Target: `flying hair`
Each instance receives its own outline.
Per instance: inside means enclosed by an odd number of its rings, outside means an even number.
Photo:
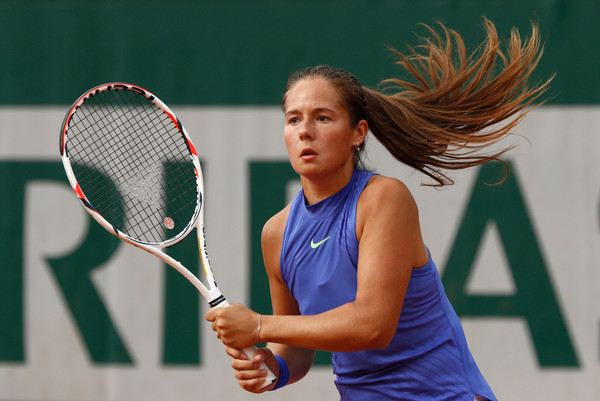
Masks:
[[[455,31],[438,22],[435,28],[422,23],[429,36],[420,38],[420,45],[410,48],[406,54],[390,48],[397,59],[396,64],[408,72],[410,80],[392,78],[382,81],[376,90],[362,86],[357,79],[346,71],[327,66],[310,67],[295,73],[289,78],[285,93],[298,81],[312,77],[323,77],[340,91],[343,106],[348,112],[351,123],[355,125],[362,119],[366,120],[372,133],[396,160],[421,172],[433,180],[432,187],[454,184],[444,170],[458,170],[476,166],[491,161],[499,161],[508,167],[501,157],[515,146],[509,146],[492,151],[487,148],[497,143],[510,134],[528,112],[543,103],[542,96],[548,89],[553,76],[540,83],[532,83],[532,74],[539,62],[543,49],[537,24],[531,23],[531,37],[524,39],[514,27],[504,49],[493,22],[484,17],[485,40],[469,54],[461,36]],[[355,155],[355,164],[360,164],[360,150]],[[285,94],[281,105],[285,110]]]

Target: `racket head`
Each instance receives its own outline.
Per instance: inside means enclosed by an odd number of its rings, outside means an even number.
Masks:
[[[60,132],[60,153],[71,186],[85,207],[99,223],[114,234],[133,243],[162,248],[173,245],[186,237],[202,218],[203,192],[202,172],[196,150],[182,123],[169,108],[156,96],[147,90],[133,84],[112,82],[97,86],[87,91],[75,101],[66,114]]]
[[[123,240],[150,252],[175,268],[196,286],[212,307],[222,307],[228,305],[214,280],[206,249],[203,219],[203,178],[197,152],[181,122],[169,108],[152,93],[138,86],[125,83],[107,83],[91,89],[78,98],[69,109],[61,127],[59,149],[70,184],[85,208],[102,226]],[[193,228],[197,228],[202,263],[207,280],[208,288],[186,268],[162,251],[166,247],[174,245],[189,234]],[[263,388],[277,379],[263,361],[260,367],[268,372]],[[253,359],[255,348],[245,349],[249,360]]]

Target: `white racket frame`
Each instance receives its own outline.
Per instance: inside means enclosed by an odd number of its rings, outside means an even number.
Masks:
[[[182,123],[175,115],[168,106],[152,93],[136,85],[125,83],[107,83],[93,88],[82,95],[70,108],[62,124],[60,139],[60,152],[64,168],[70,184],[76,195],[88,213],[105,229],[120,239],[157,257],[174,268],[196,287],[211,307],[225,307],[230,305],[219,289],[213,275],[208,256],[204,224],[204,187],[202,171],[196,150]],[[86,197],[76,179],[68,155],[68,133],[70,120],[78,108],[87,100],[98,93],[116,88],[131,90],[143,95],[160,109],[164,111],[176,126],[187,143],[195,170],[198,197],[193,217],[185,228],[175,236],[165,241],[158,243],[145,242],[130,236],[116,228],[97,212]],[[207,286],[178,261],[164,252],[165,248],[175,245],[189,235],[194,228],[196,228],[202,267],[206,278]],[[263,361],[260,368],[268,372],[263,388],[277,380],[275,376]],[[243,350],[249,360],[253,360],[257,347],[251,347]]]

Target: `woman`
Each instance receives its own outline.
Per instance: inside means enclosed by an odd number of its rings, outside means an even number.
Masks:
[[[366,88],[345,71],[326,66],[310,67],[290,77],[282,103],[285,119],[284,137],[292,167],[300,176],[302,188],[295,200],[265,223],[262,236],[263,257],[269,280],[274,315],[261,316],[239,304],[211,310],[205,316],[225,345],[241,388],[257,393],[299,381],[310,369],[315,350],[331,351],[337,387],[343,400],[496,400],[467,347],[462,327],[443,290],[437,270],[421,235],[417,205],[406,186],[401,181],[364,171],[360,158],[369,130],[396,159],[426,174],[439,186],[453,183],[441,169],[461,169],[498,159],[507,149],[481,155],[476,152],[505,137],[547,88],[550,81],[531,87],[528,82],[541,54],[538,29],[534,25],[532,37],[523,43],[514,29],[506,53],[501,51],[494,24],[484,19],[487,40],[478,52],[468,58],[460,36],[441,25],[441,34],[428,27],[432,37],[423,44],[424,53],[413,52],[409,57],[397,53],[401,64],[414,76],[416,84],[398,80],[384,81],[401,90],[391,96]],[[278,381],[261,390],[265,373],[257,367],[263,360],[278,377]],[[239,350],[261,342],[269,342],[251,362]]]

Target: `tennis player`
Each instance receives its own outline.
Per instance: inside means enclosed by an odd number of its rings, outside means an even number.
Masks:
[[[309,67],[290,76],[282,103],[285,118],[284,138],[291,164],[300,177],[302,189],[294,200],[265,224],[262,236],[263,255],[270,286],[273,315],[263,316],[239,304],[210,310],[205,316],[233,359],[232,364],[239,386],[253,393],[273,390],[302,379],[312,365],[315,350],[331,351],[336,385],[342,400],[466,401],[497,400],[468,349],[461,323],[446,296],[433,259],[421,235],[418,208],[408,188],[400,181],[367,171],[360,160],[369,130],[397,160],[426,174],[436,186],[453,183],[443,170],[462,169],[498,159],[508,148],[491,154],[488,146],[505,137],[548,87],[549,81],[530,86],[531,74],[541,54],[538,29],[534,24],[532,36],[524,41],[514,29],[505,52],[501,52],[495,26],[486,19],[484,25],[488,39],[470,58],[459,35],[440,24],[440,31],[428,27],[431,38],[424,42],[424,53],[399,56],[399,62],[413,74],[416,84],[395,80],[386,81],[400,90],[391,96],[362,86],[355,77],[342,70],[326,66]],[[277,382],[259,391],[266,372],[257,366],[263,360],[279,378]],[[248,360],[240,349],[267,341],[267,347],[259,350],[254,360]]]

